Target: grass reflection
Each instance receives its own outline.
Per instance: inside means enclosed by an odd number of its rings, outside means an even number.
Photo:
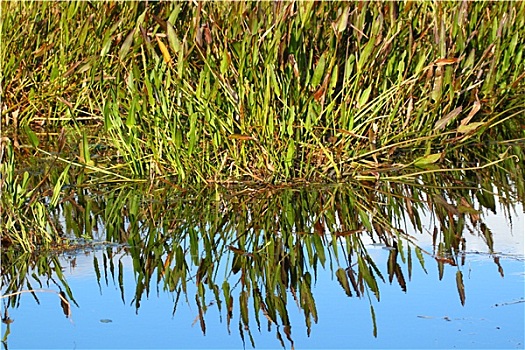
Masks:
[[[319,269],[328,269],[347,296],[369,299],[373,334],[377,335],[375,308],[381,299],[381,283],[397,283],[402,291],[409,289],[413,270],[417,268],[425,271],[429,264],[437,264],[440,280],[447,265],[457,267],[456,280],[459,302],[464,305],[467,297],[463,273],[468,243],[467,232],[484,237],[488,252],[494,252],[495,237],[483,218],[485,212],[500,209],[510,211],[514,202],[522,202],[519,196],[520,187],[504,169],[496,168],[492,174],[461,172],[441,174],[427,173],[414,182],[356,181],[348,184],[299,188],[277,186],[260,188],[239,186],[207,188],[191,196],[174,188],[146,189],[139,186],[128,187],[71,190],[54,213],[56,222],[62,222],[69,249],[81,249],[102,244],[102,262],[93,256],[93,267],[99,284],[112,280],[119,285],[123,303],[124,293],[122,254],[116,259],[114,244],[131,257],[136,281],[132,303],[138,312],[143,299],[159,288],[174,294],[173,314],[183,300],[194,304],[198,311],[197,321],[204,335],[207,328],[207,310],[217,307],[229,331],[238,332],[243,341],[255,346],[252,330],[273,329],[282,346],[294,345],[289,310],[297,305],[303,313],[308,335],[319,318],[314,291]],[[8,307],[19,307],[19,291],[53,287],[75,304],[74,292],[69,288],[57,256],[49,253],[20,254],[12,249],[2,250],[2,284],[6,302],[3,318],[8,319]],[[372,243],[389,250],[385,275],[366,249]],[[419,235],[432,235],[432,251],[418,244]],[[497,254],[492,255],[502,277],[504,273]],[[431,217],[429,228],[423,224],[425,213]]]

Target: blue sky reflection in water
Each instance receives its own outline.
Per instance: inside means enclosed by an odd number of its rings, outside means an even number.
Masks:
[[[314,348],[523,348],[525,344],[524,333],[524,233],[523,208],[517,207],[517,215],[513,217],[513,229],[509,228],[501,216],[486,219],[493,231],[495,251],[501,252],[500,263],[505,273],[502,279],[492,257],[486,253],[487,248],[479,237],[467,237],[467,253],[465,265],[459,266],[446,265],[443,278],[439,281],[436,261],[427,258],[425,264],[428,274],[416,263],[405,294],[395,281],[389,285],[386,264],[389,251],[380,246],[369,245],[369,252],[386,279],[386,283],[378,281],[381,298],[379,303],[371,296],[377,320],[378,337],[373,337],[368,296],[348,298],[328,268],[319,270],[317,283],[312,290],[320,321],[314,325],[308,338],[303,313],[290,296],[288,300],[288,310],[292,325],[291,334],[296,349]],[[9,349],[59,348],[80,349],[230,348],[243,349],[238,327],[238,313],[234,313],[228,334],[223,307],[222,317],[214,304],[205,313],[206,335],[202,335],[194,299],[195,285],[188,283],[188,302],[182,295],[178,303],[176,315],[172,316],[175,295],[152,287],[148,298],[143,297],[137,314],[133,302],[136,285],[130,256],[121,257],[124,267],[124,304],[115,274],[115,281],[109,275],[107,286],[103,272],[99,288],[93,266],[93,255],[102,266],[102,251],[76,255],[76,268],[66,267],[64,273],[79,307],[72,306],[72,322],[64,317],[57,295],[50,293],[39,293],[40,306],[28,293],[20,298],[20,307],[8,310],[13,321],[7,344]],[[262,316],[260,333],[251,312],[250,325],[257,349],[281,349],[274,324],[269,332]],[[462,270],[466,294],[465,306],[461,306],[456,285],[456,271]],[[421,245],[428,247],[429,236],[418,235]],[[282,329],[279,329],[287,348],[292,347]],[[407,265],[402,265],[403,272],[408,281]],[[246,335],[246,348],[252,348]],[[69,266],[69,262],[63,258],[64,266]]]

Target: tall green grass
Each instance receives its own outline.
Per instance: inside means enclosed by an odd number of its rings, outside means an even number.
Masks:
[[[418,3],[342,2],[234,2],[216,3],[60,2],[3,2],[2,7],[2,84],[4,91],[2,122],[7,135],[23,145],[36,147],[35,157],[47,149],[34,141],[51,136],[61,127],[67,127],[72,152],[62,158],[105,170],[104,174],[145,179],[165,178],[171,182],[187,184],[240,181],[272,182],[307,181],[333,181],[380,169],[401,168],[415,163],[424,166],[434,163],[447,167],[446,159],[450,150],[463,147],[488,132],[499,119],[509,116],[522,126],[525,63],[523,57],[525,6],[522,2],[422,2]],[[103,147],[107,151],[94,162],[89,157]]]

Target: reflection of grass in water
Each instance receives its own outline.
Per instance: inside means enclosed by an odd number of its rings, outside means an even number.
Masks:
[[[143,297],[159,284],[176,295],[177,304],[181,299],[194,300],[199,311],[198,322],[206,332],[206,311],[214,299],[220,313],[224,312],[228,329],[238,327],[230,324],[237,319],[242,337],[251,338],[254,318],[258,329],[264,320],[289,331],[288,338],[293,339],[288,311],[292,305],[299,305],[304,315],[308,333],[319,319],[313,289],[319,268],[331,270],[345,294],[349,296],[369,299],[374,324],[376,300],[380,300],[381,282],[397,283],[403,291],[408,289],[415,263],[425,270],[434,259],[442,277],[445,266],[456,266],[459,301],[464,301],[466,293],[462,277],[462,258],[466,243],[462,233],[477,227],[482,235],[492,234],[487,229],[483,232],[482,210],[491,210],[490,192],[482,190],[479,185],[453,186],[465,180],[460,172],[437,176],[429,172],[424,180],[425,186],[395,182],[353,182],[351,186],[333,185],[302,189],[273,187],[247,190],[243,187],[205,189],[198,195],[191,197],[176,190],[154,189],[149,192],[142,186],[121,187],[105,193],[81,193],[58,206],[66,219],[69,235],[83,235],[96,222],[104,224],[99,229],[108,241],[127,243],[137,280],[133,303],[138,309]],[[423,232],[420,215],[429,209],[435,218],[433,237],[434,252],[428,252],[418,247],[414,238],[406,234],[405,225],[413,225],[417,231]],[[97,279],[112,275],[114,280],[122,281],[123,265],[121,261],[113,261],[110,247],[103,261],[95,260]],[[385,275],[370,256],[362,240],[363,236],[390,248]],[[22,272],[29,266],[15,266],[12,270],[20,279],[10,274],[2,274],[6,280],[19,281],[9,286],[13,292],[24,285]],[[18,254],[2,257],[3,267],[10,266]],[[488,199],[484,204],[471,199],[479,192]],[[189,283],[197,285],[196,295],[187,295]],[[479,179],[487,179],[488,169],[484,169]],[[488,249],[497,236],[487,239]],[[58,268],[55,262],[40,265]]]
[[[21,301],[21,294],[30,293],[38,304],[40,304],[38,293],[54,293],[58,296],[63,313],[72,323],[71,302],[78,306],[63,274],[61,264],[57,256],[45,254],[16,253],[3,249],[1,254],[2,288],[2,294],[0,298],[4,300],[4,310],[2,314],[2,322],[6,324],[6,328],[2,340],[5,346],[10,330],[11,320],[8,313],[8,307],[18,307]],[[44,283],[48,286],[55,285],[57,290],[42,288]],[[35,289],[33,285],[39,286]]]
[[[23,290],[11,293],[5,294],[1,296],[2,299],[11,297],[18,296],[24,293],[53,293],[58,296],[60,300],[60,304],[63,310],[64,314],[69,319],[71,316],[70,304],[64,292],[58,292],[54,290],[44,289],[31,289],[29,290]],[[13,322],[7,318],[7,321],[4,321],[4,316],[1,321],[8,324]]]

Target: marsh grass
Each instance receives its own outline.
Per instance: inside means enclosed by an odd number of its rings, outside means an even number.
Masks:
[[[460,147],[489,130],[498,120],[493,113],[504,113],[514,107],[517,114],[523,113],[523,77],[522,42],[525,11],[523,3],[453,3],[431,2],[412,4],[384,3],[309,2],[161,3],[146,6],[142,3],[33,3],[9,2],[3,4],[2,49],[4,99],[2,117],[6,134],[21,144],[32,144],[36,156],[43,156],[37,140],[65,125],[75,141],[82,164],[94,166],[89,156],[95,147],[105,146],[109,150],[107,159],[96,163],[95,169],[141,179],[164,177],[175,183],[206,183],[245,180],[272,183],[300,180],[322,182],[355,176],[365,169],[409,165],[419,157],[435,155],[418,163],[443,163],[450,147]],[[407,151],[413,156],[400,162],[392,154]]]

